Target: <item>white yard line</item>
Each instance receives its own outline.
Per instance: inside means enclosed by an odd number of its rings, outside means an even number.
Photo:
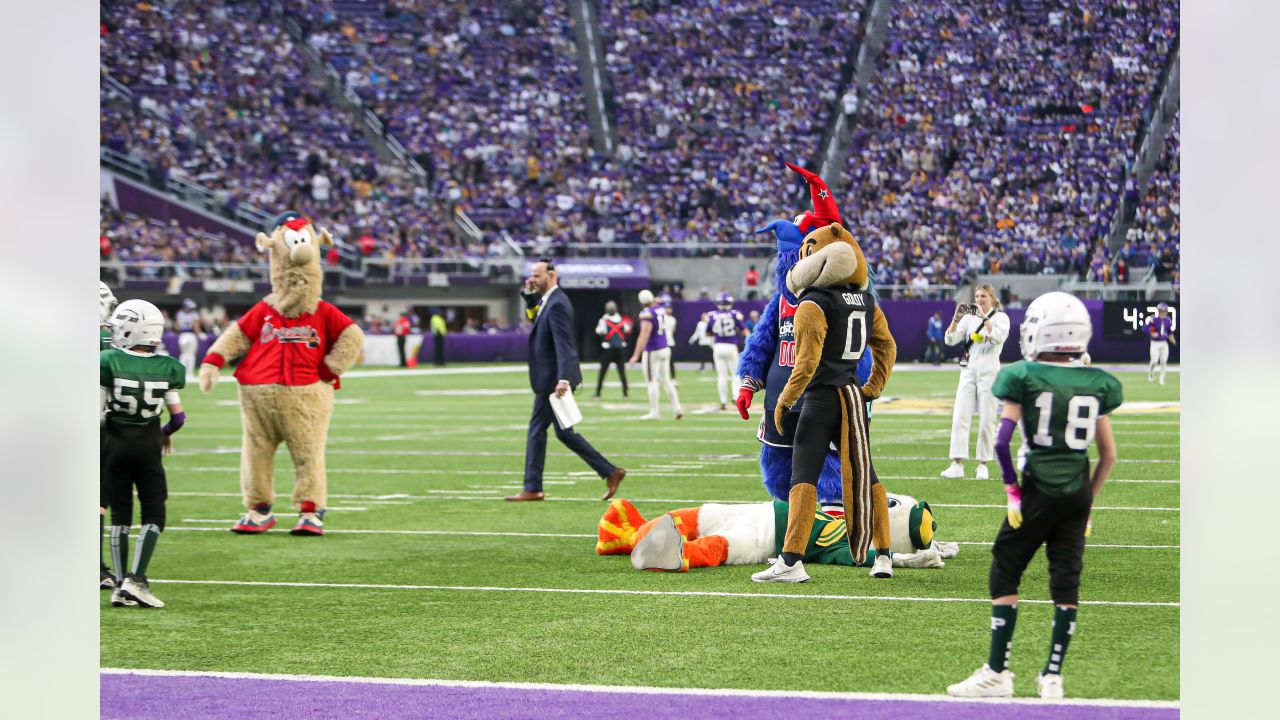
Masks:
[[[419,590],[434,591],[487,592],[652,596],[679,597],[708,597],[758,599],[910,602],[973,603],[990,604],[990,598],[918,597],[823,594],[787,594],[767,592],[667,591],[612,589],[438,585],[269,581],[151,579],[153,583],[228,586],[358,589]],[[1113,606],[1181,608],[1179,602],[1091,600],[1080,603],[1089,606]],[[1054,601],[1019,599],[1020,603],[1052,605]]]
[[[209,678],[414,686],[528,690],[562,692],[585,692],[619,694],[682,695],[723,697],[792,698],[845,700],[944,702],[998,704],[1002,705],[1021,704],[1041,706],[1049,704],[1107,707],[1155,708],[1177,709],[1180,704],[1176,701],[1097,699],[1074,698],[1055,701],[1026,698],[965,699],[941,695],[867,692],[789,691],[725,688],[692,688],[613,685],[475,681],[416,678],[390,678],[359,676],[332,676],[264,673],[113,668],[100,668],[102,675],[128,675],[162,677],[205,677]]]

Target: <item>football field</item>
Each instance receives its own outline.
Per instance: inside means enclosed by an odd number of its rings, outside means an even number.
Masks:
[[[278,526],[263,536],[237,536],[228,529],[242,510],[238,482],[240,423],[235,384],[228,377],[207,397],[190,384],[183,397],[188,419],[168,459],[168,523],[148,573],[165,609],[113,608],[101,593],[101,663],[104,668],[575,685],[939,694],[985,661],[989,636],[988,570],[991,541],[1005,512],[997,465],[989,481],[966,479],[943,480],[957,371],[900,368],[874,409],[871,454],[888,490],[930,502],[938,522],[937,539],[962,543],[960,554],[940,569],[898,569],[891,580],[872,579],[860,568],[807,565],[812,583],[762,586],[749,580],[758,567],[719,567],[679,574],[634,571],[625,557],[599,557],[593,551],[604,483],[550,435],[544,502],[511,504],[500,498],[520,490],[526,426],[532,399],[523,365],[355,372],[343,380],[328,440],[329,508],[325,538],[292,538],[292,467],[283,447],[277,459]],[[1179,373],[1170,373],[1165,387],[1146,383],[1144,367],[1119,371],[1127,403],[1112,417],[1120,459],[1096,506],[1085,564],[1078,626],[1064,669],[1067,697],[1166,702],[1179,698]],[[750,423],[718,408],[713,374],[682,365],[677,374],[686,417],[674,422],[664,398],[661,421],[638,421],[648,406],[636,371],[628,401],[616,383],[606,385],[604,401],[590,400],[595,371],[584,372],[582,433],[609,459],[630,471],[617,495],[632,500],[646,518],[686,505],[767,500],[760,481],[755,431],[763,398],[758,394]],[[1042,550],[1025,577],[1011,662],[1019,696],[1035,696],[1035,675],[1046,662],[1052,613]]]

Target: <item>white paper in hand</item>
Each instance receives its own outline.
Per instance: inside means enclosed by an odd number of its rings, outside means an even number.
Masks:
[[[582,421],[583,417],[572,392],[567,392],[560,398],[554,392],[548,397],[559,428],[567,429]]]

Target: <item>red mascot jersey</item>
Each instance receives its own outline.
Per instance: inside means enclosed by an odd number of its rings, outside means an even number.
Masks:
[[[285,318],[264,301],[260,301],[237,320],[239,327],[252,342],[250,348],[234,373],[241,385],[280,384],[292,386],[307,385],[322,381],[336,383],[337,378],[324,363],[323,359],[337,338],[353,321],[334,306],[321,300],[314,313],[303,314],[295,318]]]

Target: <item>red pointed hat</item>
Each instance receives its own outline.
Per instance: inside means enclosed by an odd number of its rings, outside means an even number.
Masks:
[[[802,232],[806,234],[814,229],[834,223],[841,223],[839,211],[829,188],[823,179],[815,173],[788,162],[787,167],[803,176],[809,184],[814,211],[810,212],[806,211],[798,224]]]

